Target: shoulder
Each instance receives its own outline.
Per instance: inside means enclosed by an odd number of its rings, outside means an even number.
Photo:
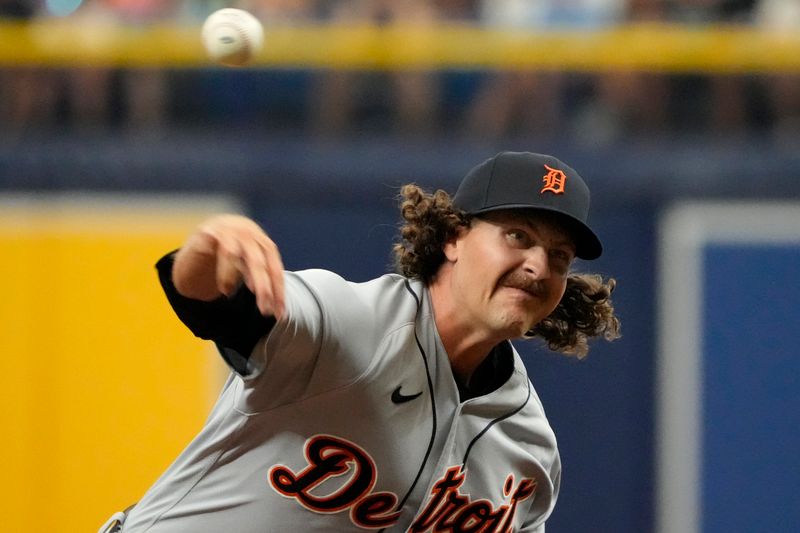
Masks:
[[[414,321],[416,316],[418,296],[423,290],[421,282],[411,281],[397,274],[387,274],[365,282],[351,282],[335,273],[325,270],[316,269],[285,273],[287,315],[288,322],[305,323],[322,333],[323,337],[333,337],[340,338],[357,333],[360,343],[379,342],[386,333]]]
[[[338,314],[350,312],[359,313],[368,313],[377,318],[384,318],[390,315],[404,315],[416,313],[418,294],[422,291],[420,282],[411,281],[404,277],[396,274],[387,274],[365,282],[357,282],[349,281],[334,272],[320,269],[286,272],[287,293],[295,297],[311,297],[323,308],[334,311]]]
[[[349,280],[334,272],[323,269],[309,269],[297,271],[286,271],[287,278],[305,284],[318,290],[329,291],[348,291],[368,297],[384,297],[388,293],[396,291],[407,291],[406,283],[416,284],[420,283],[412,281],[398,274],[385,274],[379,277],[363,282],[357,282]]]

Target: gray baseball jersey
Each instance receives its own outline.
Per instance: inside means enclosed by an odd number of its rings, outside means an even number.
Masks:
[[[521,360],[509,342],[499,345],[478,371],[490,376],[487,392],[471,395],[457,384],[435,326],[426,286],[393,274],[364,283],[351,283],[328,271],[312,270],[286,274],[286,312],[281,320],[269,324],[247,354],[237,353],[235,341],[216,342],[233,370],[203,429],[132,510],[122,530],[126,532],[173,532],[358,531],[363,530],[484,532],[541,531],[554,505],[561,475],[556,441]]]

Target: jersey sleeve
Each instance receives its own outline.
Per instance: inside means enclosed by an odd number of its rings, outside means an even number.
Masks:
[[[374,359],[375,349],[375,337],[383,332],[375,324],[374,308],[368,303],[369,299],[351,283],[331,272],[317,269],[297,272],[285,271],[284,280],[286,305],[284,314],[276,323],[269,335],[259,341],[249,359],[251,371],[244,379],[242,401],[238,408],[249,413],[253,413],[293,403],[347,386],[361,377]]]
[[[209,302],[191,299],[183,296],[176,291],[172,279],[172,269],[175,252],[171,252],[163,257],[157,262],[156,267],[161,285],[169,302],[177,316],[196,337],[213,341],[223,357],[231,368],[241,375],[246,375],[253,370],[248,358],[259,340],[269,333],[276,323],[274,317],[265,317],[258,310],[253,293],[243,284],[232,297],[222,297]]]

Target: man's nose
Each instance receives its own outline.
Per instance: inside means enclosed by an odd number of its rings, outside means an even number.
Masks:
[[[546,279],[550,277],[549,257],[546,249],[541,246],[533,246],[525,251],[525,261],[523,267],[525,271],[535,279],[540,280]]]

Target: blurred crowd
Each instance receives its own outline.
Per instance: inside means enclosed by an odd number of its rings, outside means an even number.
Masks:
[[[632,136],[688,134],[738,135],[761,134],[795,143],[800,135],[800,73],[664,73],[640,71],[570,72],[555,70],[416,71],[296,70],[243,70],[127,68],[12,66],[0,67],[0,126],[5,131],[25,131],[46,128],[86,129],[119,128],[142,132],[160,132],[174,126],[189,127],[217,119],[252,127],[291,129],[323,136],[384,132],[417,136],[441,134],[480,138],[510,136],[569,136],[603,143]],[[743,25],[769,31],[800,31],[800,0],[245,0],[228,2],[207,0],[0,0],[0,20],[25,21],[56,17],[139,25],[161,22],[199,23],[211,12],[222,7],[241,7],[268,24],[349,23],[469,24],[503,29],[599,29],[639,22],[676,22],[694,26],[728,24]]]

